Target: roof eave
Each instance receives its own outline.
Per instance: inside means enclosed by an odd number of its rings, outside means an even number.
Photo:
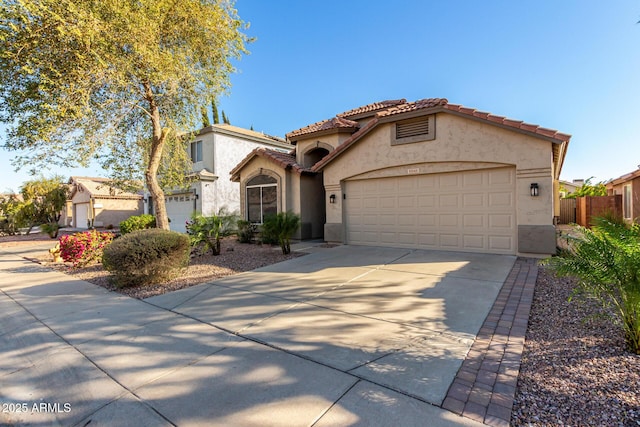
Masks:
[[[315,131],[300,134],[293,137],[287,137],[291,144],[295,145],[298,141],[312,138],[334,134],[339,133],[348,133],[352,134],[357,132],[357,128],[342,127],[338,128],[334,128]]]
[[[613,186],[618,185],[629,181],[630,180],[640,177],[640,169],[637,170],[626,174],[612,180],[607,184]]]
[[[287,143],[286,140],[280,141],[266,137],[259,136],[255,136],[237,132],[231,129],[227,129],[223,127],[219,127],[214,125],[210,125],[210,126],[203,128],[196,132],[194,132],[194,136],[198,136],[209,133],[218,133],[242,139],[246,139],[263,144],[267,144],[275,147],[282,148],[291,148],[290,144]]]

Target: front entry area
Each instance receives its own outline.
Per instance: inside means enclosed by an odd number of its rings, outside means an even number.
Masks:
[[[356,180],[346,180],[345,188],[346,244],[368,245],[507,254],[516,254],[515,167],[456,172]]]

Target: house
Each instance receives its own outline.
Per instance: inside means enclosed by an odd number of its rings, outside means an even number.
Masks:
[[[571,181],[561,180],[559,182],[560,187],[559,192],[560,198],[565,198],[580,188],[585,184],[585,179],[575,179]]]
[[[185,232],[185,225],[195,212],[205,215],[212,215],[218,213],[223,207],[230,212],[240,211],[239,184],[226,179],[232,168],[254,149],[259,148],[267,148],[275,152],[289,152],[292,147],[284,139],[267,135],[262,133],[226,124],[214,124],[199,131],[188,148],[193,164],[193,174],[194,182],[187,189],[165,193],[167,214],[170,220],[170,228],[175,231]]]
[[[623,218],[628,222],[632,222],[640,217],[640,165],[639,169],[612,180],[606,184],[608,195],[622,195],[622,206]]]
[[[143,213],[143,195],[128,192],[109,186],[109,179],[103,178],[72,176],[69,181],[70,191],[70,199],[63,213],[65,224],[72,227],[84,229],[92,227],[106,227],[110,225],[117,227],[119,223],[134,215],[139,215]]]
[[[450,103],[445,99],[436,98],[409,102],[404,99],[377,102],[341,113],[332,118],[306,126],[286,135],[295,148],[288,154],[265,149],[255,149],[231,171],[231,179],[240,184],[241,216],[258,224],[270,212],[291,211],[300,214],[302,225],[297,238],[322,238],[327,241],[351,244],[495,253],[549,255],[556,250],[554,220],[559,214],[559,176],[570,138],[567,134]]]

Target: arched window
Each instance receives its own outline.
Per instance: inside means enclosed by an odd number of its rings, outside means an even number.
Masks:
[[[277,213],[277,182],[275,178],[265,175],[259,175],[247,181],[246,190],[246,206],[247,220],[253,223],[262,224],[266,215]]]

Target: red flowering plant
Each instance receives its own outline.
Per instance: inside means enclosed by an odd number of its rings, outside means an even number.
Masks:
[[[99,262],[102,257],[104,247],[108,245],[114,238],[113,233],[107,232],[98,232],[96,229],[84,232],[76,233],[72,235],[65,235],[60,238],[60,255],[64,261],[73,263],[74,268],[84,266],[93,262]]]

